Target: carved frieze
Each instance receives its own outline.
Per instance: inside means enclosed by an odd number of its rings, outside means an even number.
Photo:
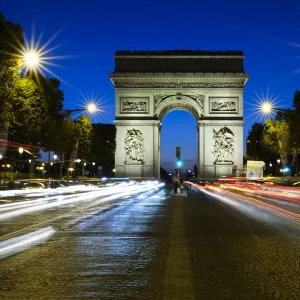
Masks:
[[[144,152],[145,154],[144,146],[144,139],[141,132],[138,130],[133,129],[131,130],[127,130],[127,132],[125,140],[125,147],[124,145],[125,151],[125,163],[142,163],[144,159]]]
[[[231,163],[233,162],[234,150],[234,134],[228,127],[224,127],[219,130],[217,130],[213,129],[213,148],[212,153],[215,159],[215,164],[226,164]]]
[[[120,79],[114,78],[114,83],[116,88],[244,88],[245,79],[241,78],[242,79],[238,79],[230,80],[222,79],[216,80],[218,79],[203,81],[180,81],[176,82],[175,80],[145,80],[141,80],[137,78],[133,79]]]
[[[120,97],[120,113],[148,113],[149,111],[149,98],[147,97]]]
[[[215,114],[234,113],[238,113],[239,111],[239,102],[238,104],[239,98],[237,97],[209,97],[209,111],[211,114]]]

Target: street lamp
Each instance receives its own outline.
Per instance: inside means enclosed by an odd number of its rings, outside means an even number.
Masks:
[[[276,171],[277,175],[278,176],[279,176],[279,172],[278,171],[280,164],[281,160],[279,159],[277,159],[277,167],[276,165],[277,173]]]
[[[38,56],[37,52],[31,50],[31,51],[24,53],[24,63],[27,67],[31,69],[35,67],[39,64],[39,54]]]
[[[22,154],[24,151],[24,150],[21,146],[19,149],[18,147],[18,150],[20,154],[21,156]]]
[[[74,112],[78,112],[83,111],[88,113],[91,114],[98,113],[96,112],[100,111],[99,107],[93,102],[89,103],[83,108],[71,109],[63,109],[62,112],[65,112],[67,116],[69,116]]]

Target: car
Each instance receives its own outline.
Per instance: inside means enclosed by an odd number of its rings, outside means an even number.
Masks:
[[[45,187],[45,185],[43,183],[39,182],[22,182],[22,186],[21,189],[26,189],[24,190],[33,189],[44,189]]]

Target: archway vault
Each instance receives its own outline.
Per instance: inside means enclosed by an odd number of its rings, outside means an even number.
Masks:
[[[178,93],[176,94],[167,95],[165,94],[158,94],[154,95],[155,107],[155,114],[161,121],[165,115],[170,112],[174,110],[183,110],[188,112],[192,114],[197,121],[203,116],[204,112],[203,110],[204,106],[204,95],[199,94],[193,95],[187,95]]]

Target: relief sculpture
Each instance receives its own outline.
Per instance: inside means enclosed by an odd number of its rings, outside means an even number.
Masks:
[[[227,127],[223,127],[218,131],[214,129],[213,130],[213,141],[214,141],[212,154],[213,153],[215,159],[215,163],[228,163],[233,161],[234,149],[234,135],[232,131],[228,128]]]
[[[236,102],[231,100],[229,100],[227,101],[222,102],[218,101],[212,101],[211,105],[212,105],[211,111],[236,111]]]
[[[121,103],[121,112],[147,112],[148,110],[147,105],[147,101],[139,100],[122,100]]]
[[[144,156],[144,140],[142,134],[139,130],[131,129],[133,130],[127,130],[127,132],[125,140],[125,161],[127,163],[134,162],[132,163],[139,162],[143,162]]]
[[[211,97],[209,98],[210,108],[210,113],[238,113],[238,97]]]

